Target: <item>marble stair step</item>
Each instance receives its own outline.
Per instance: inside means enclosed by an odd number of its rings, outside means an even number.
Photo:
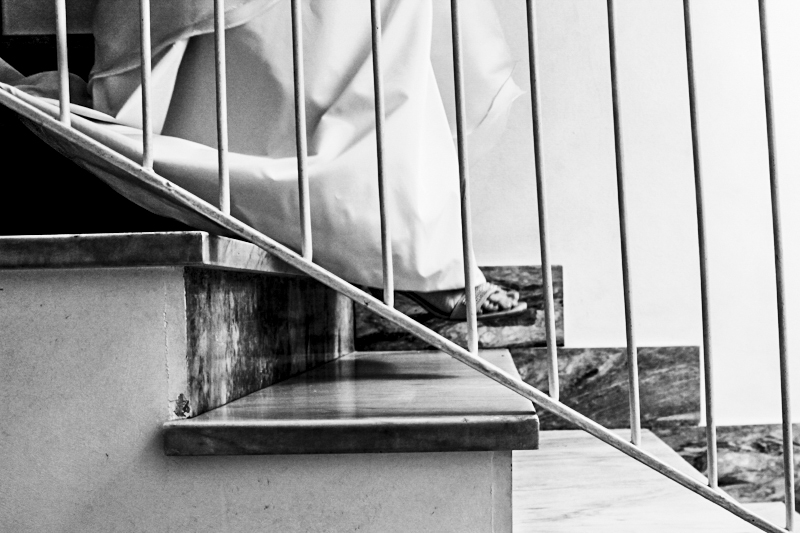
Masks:
[[[0,269],[41,269],[80,268],[146,267],[169,266],[198,267],[284,276],[306,276],[284,262],[252,244],[240,240],[213,235],[202,231],[173,231],[169,232],[69,234],[0,236]]]
[[[0,237],[0,272],[17,277],[63,278],[60,288],[80,302],[89,301],[91,290],[83,290],[81,283],[91,284],[90,278],[107,276],[116,280],[114,289],[90,306],[96,307],[126,296],[126,291],[142,292],[134,278],[144,276],[163,299],[152,312],[163,315],[165,342],[165,363],[168,373],[167,400],[170,418],[184,418],[194,416],[353,351],[353,301],[306,276],[252,244],[199,231],[177,232],[20,236]],[[133,337],[151,335],[149,331],[137,330],[137,317],[133,316],[125,324]]]
[[[537,448],[538,442],[538,419],[532,403],[439,351],[407,351],[403,352],[356,352],[190,419],[168,421],[164,426],[164,445],[166,455],[229,455],[487,451]],[[483,357],[510,373],[517,373],[510,355],[506,350],[481,351]]]

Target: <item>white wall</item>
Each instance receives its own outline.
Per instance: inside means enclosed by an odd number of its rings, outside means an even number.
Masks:
[[[696,0],[692,1],[703,173],[706,185],[712,329],[719,419],[723,424],[772,423],[780,420],[774,274],[757,7],[755,0]],[[627,183],[636,332],[639,345],[701,345],[697,243],[682,8],[681,0],[617,0],[618,63]],[[544,164],[548,188],[553,261],[565,269],[566,344],[573,347],[618,346],[625,343],[617,212],[605,0],[537,0],[542,105]],[[476,245],[480,264],[537,264],[539,258],[531,147],[529,95],[519,100],[507,131],[494,153],[473,163],[473,211],[476,217]],[[796,325],[800,300],[800,283],[793,274],[800,266],[800,215],[792,207],[800,202],[800,154],[794,148],[800,140],[800,31],[800,5],[790,0],[768,0],[774,77],[779,169],[783,196],[790,339],[800,331]],[[514,76],[521,87],[528,89],[524,3],[516,0],[496,0],[513,53],[521,61]],[[795,419],[800,421],[800,357],[793,357]]]

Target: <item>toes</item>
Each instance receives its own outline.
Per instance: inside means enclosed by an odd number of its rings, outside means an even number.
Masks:
[[[500,310],[500,304],[497,302],[490,299],[483,303],[482,310],[484,313],[489,312],[496,312],[499,308]]]
[[[484,312],[495,312],[501,310],[508,310],[516,307],[519,301],[519,293],[516,291],[499,291],[489,296],[482,306]]]
[[[519,293],[515,291],[505,291],[498,294],[498,298],[497,300],[503,308],[511,308],[517,305],[519,298]]]
[[[519,302],[520,295],[519,292],[515,291],[506,291],[506,297],[510,300],[510,304],[509,307],[515,307]]]

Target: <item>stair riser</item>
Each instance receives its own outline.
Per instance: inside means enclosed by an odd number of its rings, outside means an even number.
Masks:
[[[162,339],[158,354],[165,362],[164,375],[152,379],[163,379],[168,391],[166,417],[171,420],[192,417],[353,351],[353,304],[349,299],[306,277],[249,243],[198,232],[31,236],[0,238],[0,280],[18,280],[21,300],[5,314],[12,319],[28,306],[38,306],[31,288],[40,283],[55,282],[61,296],[80,306],[115,309],[119,302],[134,302],[144,291],[158,296],[145,312],[161,319],[141,321],[139,315],[115,324],[113,329],[136,348],[146,345],[144,339]],[[62,322],[62,315],[41,313],[35,317],[48,331]],[[93,294],[97,283],[114,283],[114,290]],[[86,323],[86,335],[96,335],[97,324]],[[112,362],[121,356],[112,350],[106,355]]]
[[[170,372],[171,390],[171,418],[183,418],[197,415],[353,351],[352,301],[308,278],[267,276],[249,273],[187,267],[183,269],[186,326],[185,337],[186,347],[185,358],[174,363],[176,372]]]

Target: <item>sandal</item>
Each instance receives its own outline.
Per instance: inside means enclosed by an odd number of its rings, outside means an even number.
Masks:
[[[519,314],[527,309],[527,304],[519,301],[514,307],[491,312],[480,312],[491,296],[499,292],[510,292],[497,285],[487,282],[475,287],[475,293],[478,320],[489,319]],[[461,296],[451,310],[440,308],[423,297],[424,293],[397,291],[408,298],[436,317],[442,319],[454,321],[465,321],[467,312],[466,301],[466,293],[462,291]]]

